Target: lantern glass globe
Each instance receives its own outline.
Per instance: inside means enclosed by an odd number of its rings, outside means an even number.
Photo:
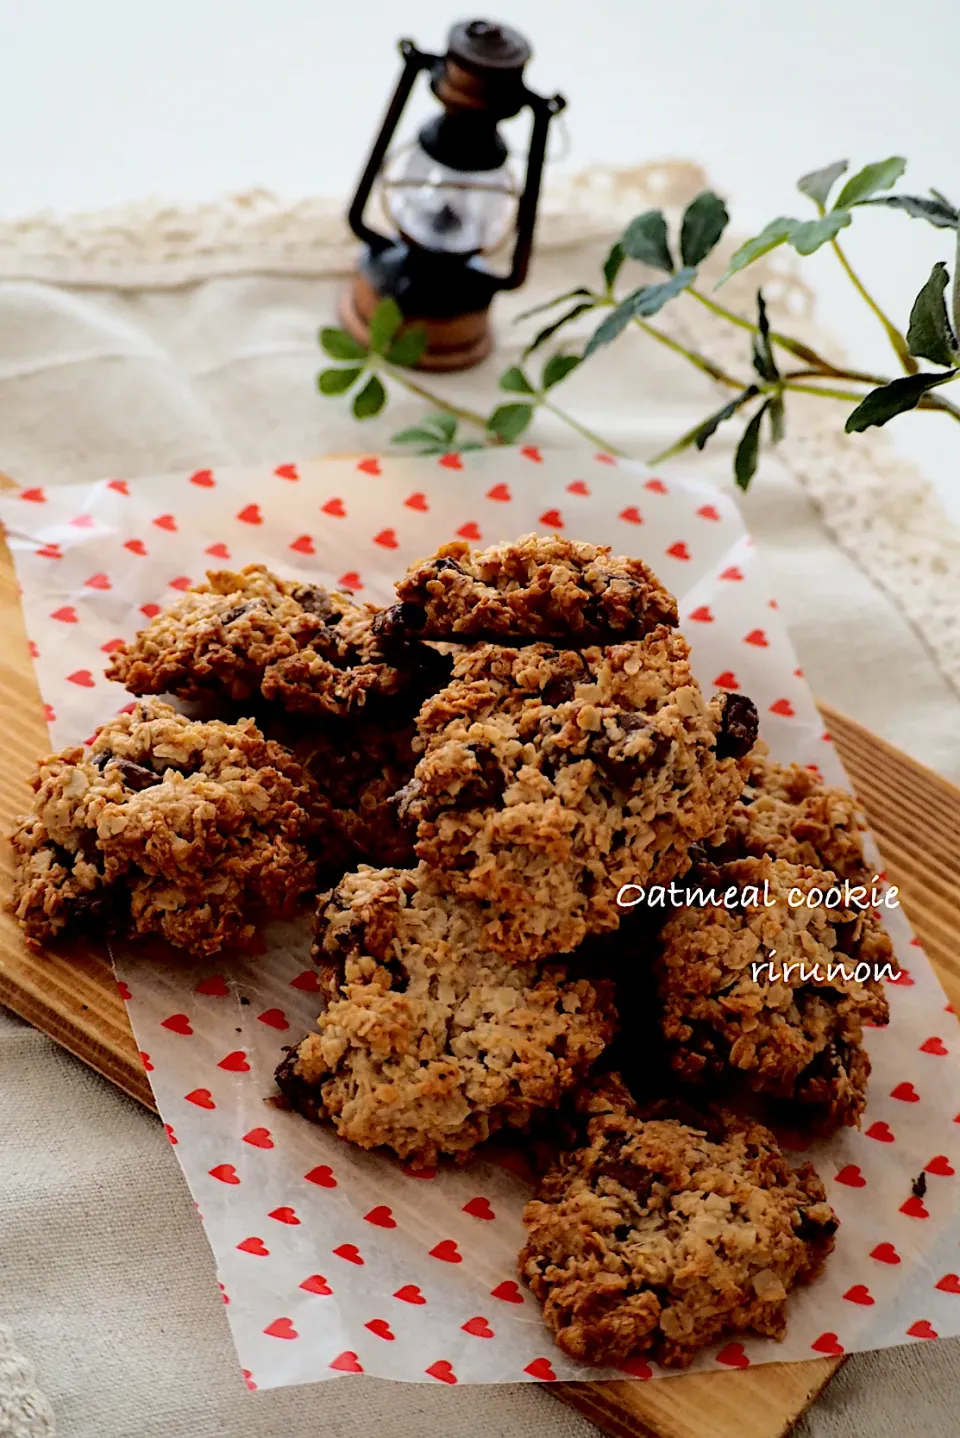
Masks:
[[[468,171],[453,169],[432,158],[416,142],[399,150],[386,162],[381,187],[383,207],[389,219],[404,238],[425,249],[464,256],[492,252],[502,243],[514,227],[519,185],[508,164],[494,170]]]

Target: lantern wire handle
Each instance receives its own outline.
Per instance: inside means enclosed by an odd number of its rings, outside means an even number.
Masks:
[[[564,110],[567,102],[560,94],[547,98],[527,89],[524,102],[533,112],[533,121],[524,187],[517,210],[517,236],[510,273],[498,281],[497,289],[518,289],[525,280],[528,271],[550,121]]]
[[[556,115],[556,122],[551,133],[551,139],[555,136],[559,141],[559,145],[554,147],[555,153],[549,154],[549,145],[545,163],[550,166],[564,163],[571,153],[571,135],[562,110]]]
[[[373,254],[380,252],[390,244],[390,240],[367,225],[362,217],[391,140],[419,72],[438,62],[440,57],[419,50],[412,40],[402,39],[398,45],[404,65],[348,212],[348,222],[353,233],[370,248]]]

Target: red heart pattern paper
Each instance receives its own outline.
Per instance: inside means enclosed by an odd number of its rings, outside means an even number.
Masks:
[[[313,1023],[319,1004],[307,922],[274,926],[265,953],[220,965],[163,967],[136,949],[114,954],[137,1039],[216,1258],[228,1317],[248,1387],[261,1389],[362,1373],[433,1384],[668,1377],[642,1357],[620,1370],[586,1370],[555,1349],[515,1268],[528,1181],[516,1150],[423,1176],[339,1142],[330,1131],[264,1104],[281,1052]],[[759,705],[762,732],[777,757],[818,767],[828,782],[846,782],[765,583],[761,561],[732,499],[702,480],[656,475],[608,456],[529,447],[434,459],[377,458],[283,463],[250,471],[200,469],[152,480],[32,488],[0,498],[0,512],[17,565],[34,660],[55,747],[81,741],[129,699],[102,677],[106,652],[208,568],[265,561],[285,575],[339,585],[383,603],[404,567],[460,534],[488,543],[534,530],[603,542],[648,560],[676,593],[699,679],[707,691],[741,688]],[[697,1368],[722,1370],[960,1334],[960,1101],[953,1016],[899,909],[884,913],[908,975],[888,987],[893,1023],[868,1035],[874,1074],[863,1129],[808,1146],[841,1220],[837,1251],[822,1280],[792,1299],[785,1343],[750,1338],[723,1341],[699,1357]],[[926,1171],[927,1191],[917,1198],[912,1182]]]

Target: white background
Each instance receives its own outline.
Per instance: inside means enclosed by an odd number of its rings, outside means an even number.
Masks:
[[[286,197],[349,192],[396,72],[395,38],[405,32],[425,47],[440,47],[449,24],[469,12],[445,0],[132,0],[0,0],[0,213],[109,207],[149,196],[190,203],[261,184]],[[845,155],[859,163],[899,152],[910,158],[909,189],[920,192],[931,183],[960,200],[960,0],[809,0],[788,4],[780,0],[507,0],[491,14],[521,28],[535,44],[530,83],[568,96],[569,153],[558,166],[572,171],[596,162],[625,165],[672,156],[700,159],[730,204],[741,233],[804,203],[792,189],[797,175]],[[843,242],[868,282],[901,325],[934,259],[950,259],[950,235],[889,211],[862,212]],[[824,253],[808,262],[829,324],[861,366],[895,373],[881,332]],[[960,516],[960,425],[927,413],[897,421],[896,433]]]

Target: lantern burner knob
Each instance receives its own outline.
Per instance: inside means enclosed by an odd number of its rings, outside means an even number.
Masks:
[[[453,26],[448,39],[448,54],[466,65],[502,70],[521,70],[530,58],[532,49],[524,36],[512,28],[479,19]]]

